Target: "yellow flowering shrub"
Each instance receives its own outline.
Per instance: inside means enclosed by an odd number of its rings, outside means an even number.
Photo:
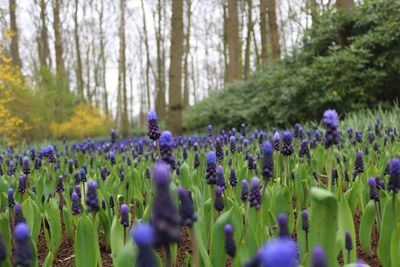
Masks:
[[[74,139],[80,139],[90,137],[106,136],[109,132],[113,125],[113,121],[109,118],[100,114],[99,110],[93,107],[92,105],[83,103],[77,106],[75,110],[73,115],[66,121],[61,123],[51,122],[50,127],[51,133],[54,138],[59,138],[66,137]]]
[[[11,65],[11,58],[7,56],[4,49],[7,37],[0,43],[0,136],[8,145],[16,145],[26,134],[31,128],[31,126],[24,116],[26,114],[17,107],[21,99],[20,95],[24,93],[27,89],[24,83],[22,74],[20,68],[15,66]],[[5,34],[5,36],[9,36],[11,34]]]

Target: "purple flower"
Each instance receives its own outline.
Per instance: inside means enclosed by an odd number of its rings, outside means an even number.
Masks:
[[[87,181],[86,175],[86,171],[82,168],[81,167],[79,174],[80,172],[80,181],[84,183]]]
[[[235,258],[236,250],[236,246],[235,241],[233,237],[233,229],[232,225],[228,224],[227,223],[224,227],[225,239],[225,250],[226,254],[233,258],[234,256]]]
[[[363,155],[361,151],[358,151],[356,155],[355,164],[353,174],[353,180],[355,179],[357,175],[364,172]]]
[[[353,248],[351,233],[347,230],[346,229],[345,236],[345,246],[346,250],[351,251]]]
[[[214,208],[219,212],[223,211],[224,207],[224,201],[222,197],[222,195],[223,189],[221,187],[217,186],[216,190],[215,188],[215,193]]]
[[[274,149],[277,151],[281,150],[280,149],[280,134],[277,132],[275,132],[273,136],[272,140],[274,144]]]
[[[242,182],[241,195],[241,199],[244,203],[245,202],[248,200],[249,192],[248,188],[248,184],[247,180],[243,179]]]
[[[194,166],[193,165],[194,169],[197,169],[199,167],[200,163],[200,161],[198,153],[196,151],[194,158],[194,164],[193,162]]]
[[[289,131],[285,131],[283,134],[283,145],[281,149],[281,153],[285,156],[289,156],[292,155],[293,151],[292,142],[293,138],[291,132]]]
[[[12,188],[8,188],[7,194],[8,196],[8,206],[10,209],[14,208],[15,204],[14,195],[14,190]]]
[[[14,229],[15,245],[14,256],[15,262],[17,265],[24,266],[30,266],[32,261],[32,249],[30,241],[30,231],[27,225],[23,222],[24,223],[19,223]]]
[[[223,144],[220,138],[218,136],[215,141],[216,156],[217,156],[219,162],[222,162],[224,157]]]
[[[64,178],[61,174],[58,178],[56,192],[59,193],[60,193],[64,191],[63,178]]]
[[[153,178],[156,189],[156,192],[152,207],[151,222],[154,228],[156,238],[155,243],[156,247],[165,246],[172,242],[178,242],[180,239],[179,227],[180,223],[178,212],[170,193],[169,185],[170,177],[170,169],[168,165],[161,161],[162,162],[157,163],[153,172]]]
[[[98,185],[96,181],[89,181],[87,184],[88,188],[85,200],[87,206],[87,210],[90,212],[97,212],[99,209],[99,202],[97,192]]]
[[[192,226],[197,219],[197,217],[194,211],[193,202],[192,200],[190,191],[186,191],[183,187],[179,186],[178,189],[178,194],[180,202],[179,211],[179,213],[181,221],[181,225],[184,226],[192,227]]]
[[[70,174],[72,174],[74,170],[74,163],[72,159],[70,160],[69,161],[68,166],[68,170]]]
[[[375,201],[379,201],[379,194],[377,190],[375,178],[374,177],[370,177],[368,181],[368,184],[370,188],[370,199]]]
[[[271,144],[268,140],[266,143],[265,142],[262,149],[263,155],[263,167],[262,174],[265,182],[267,182],[273,177],[274,169],[273,153],[273,149]]]
[[[72,204],[72,214],[75,215],[80,214],[81,210],[80,205],[80,199],[77,193],[74,191],[71,196]]]
[[[388,185],[388,189],[389,191],[393,191],[393,193],[397,193],[399,191],[400,187],[400,161],[398,158],[394,158],[392,161],[392,163],[390,169],[390,176]]]
[[[20,193],[24,193],[26,192],[27,180],[27,176],[25,174],[21,174],[19,178],[18,192]]]
[[[297,248],[295,243],[291,239],[287,238],[277,238],[268,241],[260,250],[258,253],[259,260],[263,267],[297,267]]]
[[[151,249],[151,247],[155,241],[155,232],[153,228],[150,224],[144,223],[139,223],[133,228],[132,235],[133,239],[138,247],[138,251],[136,261],[136,266],[141,267],[153,267],[157,266],[156,261],[154,254]]]
[[[171,169],[175,169],[175,157],[174,157],[172,152],[173,146],[173,137],[171,132],[169,131],[163,131],[161,134],[159,142],[160,144],[160,151],[162,160],[170,165]]]
[[[288,223],[288,219],[286,215],[281,213],[277,217],[277,219],[279,227],[279,237],[283,238],[284,237],[288,237],[290,236],[289,232]]]
[[[320,246],[319,245],[315,247],[312,254],[312,260],[311,267],[327,267],[327,262],[326,255],[324,249]]]
[[[225,190],[226,186],[224,175],[224,171],[222,166],[220,166],[222,165],[218,166],[216,173],[217,178],[217,182],[216,182],[219,187],[221,187],[222,190]]]
[[[112,165],[115,165],[116,164],[115,155],[113,151],[110,151],[109,154],[109,158],[111,162]]]
[[[206,176],[207,184],[216,184],[217,180],[216,173],[216,156],[215,152],[211,151],[207,154],[206,161],[207,164],[206,169]]]
[[[326,129],[325,138],[325,147],[327,148],[331,146],[339,143],[338,131],[337,128],[339,124],[338,115],[336,111],[334,110],[326,110],[324,113],[323,117],[323,121],[325,125]]]
[[[29,158],[25,156],[23,159],[23,172],[26,176],[27,175],[30,173]]]
[[[305,208],[302,212],[302,229],[307,235],[309,231],[309,215],[307,210]]]
[[[122,225],[123,225],[125,229],[126,228],[129,226],[129,209],[127,205],[126,204],[122,204],[120,208],[120,214],[121,218],[120,221]]]
[[[250,190],[250,194],[249,199],[250,207],[255,207],[257,211],[258,210],[259,210],[261,206],[261,201],[260,184],[259,180],[257,177],[253,177],[251,183]]]
[[[25,223],[26,221],[25,217],[24,217],[22,209],[19,203],[16,203],[13,209],[14,213],[14,225],[17,225],[21,223]]]
[[[237,180],[236,173],[234,168],[231,168],[229,179],[229,182],[232,187],[235,187],[237,184]]]
[[[115,130],[113,128],[111,131],[111,135],[110,133],[111,137],[111,142],[113,145],[116,141],[117,135]]]
[[[230,136],[230,140],[229,138],[230,144],[230,149],[231,153],[234,153],[236,150],[236,146],[235,141],[236,143],[236,138],[234,136]]]

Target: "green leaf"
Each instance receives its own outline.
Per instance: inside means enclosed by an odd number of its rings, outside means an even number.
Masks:
[[[134,247],[133,246],[132,242],[127,242],[127,244],[121,248],[115,261],[113,260],[114,265],[115,263],[115,267],[122,267],[129,266],[133,266],[132,263],[135,262],[136,251]]]
[[[56,199],[52,198],[48,200],[48,201],[45,205],[45,216],[49,224],[50,230],[50,246],[49,248],[54,255],[56,255],[58,251],[61,244],[62,234],[61,222],[60,217],[60,212],[58,204]]]
[[[363,214],[362,217],[360,225],[359,236],[362,249],[367,253],[371,252],[370,251],[370,245],[372,228],[375,222],[376,217],[376,213],[375,202],[372,200],[370,200],[367,205]]]
[[[120,222],[117,216],[114,216],[110,232],[110,240],[113,262],[116,262],[116,260],[121,249],[124,245],[124,228]]]
[[[328,264],[328,266],[338,266],[337,259],[335,239],[336,239],[337,224],[338,206],[337,200],[334,194],[324,189],[313,187],[311,190],[311,201],[310,224],[310,244],[309,248],[311,252],[316,245],[321,245],[324,249],[326,253]]]
[[[344,261],[345,263],[349,263],[355,261],[357,256],[356,253],[356,240],[355,229],[352,214],[347,202],[347,200],[343,198],[340,203],[339,205],[338,214],[339,226],[338,235],[338,239],[340,242],[342,249],[342,254],[344,257]],[[348,254],[346,249],[345,246],[345,231],[349,231],[351,235],[352,240],[353,248],[350,252],[350,259],[348,258]]]
[[[41,220],[39,208],[37,206],[35,202],[34,203],[30,197],[29,196],[21,205],[22,209],[28,225],[31,231],[32,236],[36,244],[41,225]]]
[[[292,204],[291,196],[289,190],[286,186],[280,186],[274,191],[273,196],[271,209],[275,216],[275,220],[280,213],[283,213],[287,215],[289,220],[289,230],[292,234],[294,226],[294,218]]]
[[[49,267],[53,266],[54,256],[50,251],[43,262],[42,267]]]
[[[4,241],[5,247],[6,247],[7,255],[10,256],[12,255],[11,244],[11,234],[10,225],[8,217],[8,214],[4,213],[2,214],[0,214],[0,229],[3,241]]]
[[[98,244],[96,242],[95,244],[94,226],[90,219],[87,215],[83,215],[79,218],[76,231],[74,247],[75,261],[77,267],[92,267],[96,266],[97,261],[96,252]]]
[[[383,205],[384,209],[383,210],[382,221],[381,226],[382,224],[382,229],[380,229],[380,234],[378,244],[378,255],[383,266],[391,266],[391,259],[390,254],[391,248],[391,239],[393,234],[393,230],[395,226],[393,219],[392,202],[392,197],[387,199],[385,205]]]
[[[226,212],[219,216],[214,225],[212,233],[212,238],[211,242],[210,253],[212,264],[214,266],[224,266],[226,261],[227,257],[225,253],[224,244],[225,237],[224,230],[224,226],[229,223],[230,223],[233,210],[233,208],[230,209],[230,210]]]

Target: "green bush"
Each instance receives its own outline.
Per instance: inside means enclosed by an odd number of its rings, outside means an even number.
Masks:
[[[262,127],[269,125],[284,126],[298,121],[311,120],[319,120],[324,110],[328,108],[336,108],[341,114],[367,107],[376,107],[380,105],[383,109],[393,105],[394,101],[400,97],[400,2],[396,0],[375,0],[365,2],[357,7],[354,13],[350,16],[331,10],[322,16],[319,24],[305,32],[301,46],[279,62],[260,66],[248,81],[238,81],[227,85],[225,89],[214,94],[190,108],[184,115],[184,128],[188,131],[203,128],[210,124],[226,128],[237,127],[244,121],[253,126]]]

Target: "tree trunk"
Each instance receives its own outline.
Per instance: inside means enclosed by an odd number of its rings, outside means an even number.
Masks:
[[[104,1],[99,1],[101,2],[100,9],[98,12],[99,14],[99,23],[100,51],[100,55],[99,55],[101,63],[101,84],[103,88],[103,101],[104,111],[106,116],[109,116],[108,99],[108,95],[106,83],[106,66],[105,45],[105,39],[103,27],[104,5]]]
[[[268,45],[267,26],[267,21],[266,17],[267,9],[267,0],[260,0],[260,25],[261,45],[261,60],[263,63],[267,61],[268,55]]]
[[[229,60],[228,43],[228,25],[227,6],[224,0],[223,3],[223,45],[224,65],[225,69],[224,74],[224,81],[226,84],[228,77]]]
[[[94,62],[91,63],[90,60],[91,45],[89,43],[86,50],[86,96],[89,103],[92,103],[92,99],[91,86],[90,74],[91,68],[91,64],[93,64]]]
[[[318,22],[318,7],[317,0],[310,0],[310,7],[312,22],[313,25],[316,25]]]
[[[55,51],[56,73],[57,79],[61,84],[61,89],[68,91],[68,78],[67,80],[65,69],[63,55],[63,46],[61,28],[60,22],[60,18],[61,0],[53,0],[53,16],[54,18],[53,23],[54,35],[55,39],[54,43]]]
[[[181,134],[182,130],[182,95],[181,88],[182,80],[181,82],[182,67],[183,45],[183,0],[172,0],[171,36],[170,60],[169,81],[169,102],[168,125],[170,130],[176,135]]]
[[[79,0],[75,0],[74,22],[74,35],[75,39],[76,59],[76,75],[78,94],[83,101],[84,97],[84,89],[82,69],[82,65],[80,48],[79,35],[78,13],[79,7]]]
[[[121,107],[120,116],[121,114],[122,134],[124,137],[128,136],[129,130],[128,105],[127,96],[126,75],[126,71],[125,40],[125,7],[126,5],[125,0],[120,0],[120,26],[119,33],[120,37],[119,60],[119,76],[118,83],[119,87],[120,97],[122,101],[120,101]]]
[[[11,52],[12,64],[15,66],[20,66],[21,68],[21,61],[19,53],[19,37],[17,23],[16,10],[17,6],[16,4],[16,0],[9,0],[9,4],[10,22],[10,29],[13,33],[14,34],[11,38]]]
[[[279,38],[280,40],[279,33],[277,20],[276,11],[276,1],[274,0],[267,0],[268,16],[268,23],[270,35],[270,41],[272,50],[271,57],[272,60],[278,60],[280,57],[281,52],[280,47]]]
[[[49,68],[51,64],[50,55],[50,51],[48,41],[48,34],[46,22],[46,4],[45,0],[40,0],[40,17],[41,23],[40,36],[39,43],[40,41],[39,52],[39,61],[41,70],[45,69],[49,69]]]
[[[162,22],[162,6],[161,0],[157,0],[157,5],[158,21],[155,25],[156,40],[157,60],[157,78],[156,76],[157,87],[155,101],[155,109],[160,120],[164,120],[166,116],[166,104],[165,87],[166,89],[165,82],[165,57],[163,45],[163,41]]]
[[[188,63],[188,59],[190,52],[190,38],[191,18],[191,12],[192,14],[191,8],[192,4],[191,0],[186,0],[187,6],[187,20],[186,37],[185,48],[184,69],[184,91],[183,104],[183,108],[186,109],[189,107],[189,82]]]
[[[244,73],[244,78],[246,81],[249,77],[250,71],[250,61],[251,45],[252,33],[253,29],[252,12],[252,0],[247,0],[248,8],[248,15],[247,20],[248,18],[247,28],[246,45],[245,54]]]
[[[227,83],[241,78],[241,52],[239,34],[238,8],[238,0],[228,0],[228,21],[227,28],[228,40],[229,56],[229,60],[227,78]]]
[[[141,5],[143,16],[143,27],[144,39],[146,51],[146,81],[147,101],[147,110],[151,109],[150,108],[151,97],[150,90],[151,92],[150,86],[150,82],[149,78],[150,74],[150,68],[151,64],[150,57],[150,51],[148,37],[147,33],[146,18],[146,13],[144,8],[144,4],[143,0],[141,0]]]

